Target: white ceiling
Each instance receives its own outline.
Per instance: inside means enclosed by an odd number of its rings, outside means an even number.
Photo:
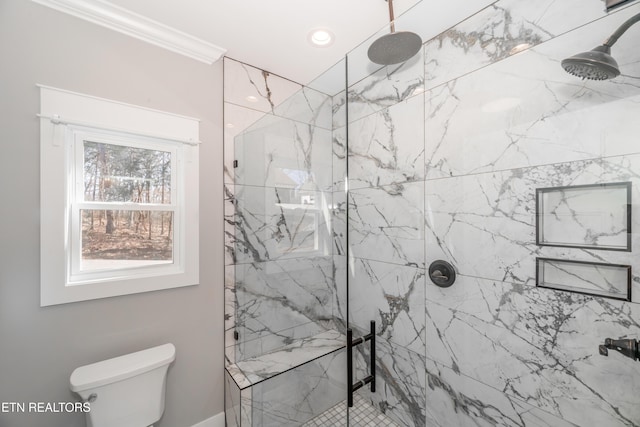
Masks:
[[[302,84],[306,84],[340,60],[346,54],[388,23],[388,6],[385,0],[185,0],[109,0],[115,4],[226,49],[228,56],[290,79]],[[416,4],[406,16],[418,17],[411,30],[415,32],[418,26],[423,39],[430,38],[495,0],[450,0],[438,2],[431,0],[394,0],[396,18]],[[315,27],[328,27],[335,35],[335,42],[330,47],[322,48],[313,47],[307,41],[308,32]]]

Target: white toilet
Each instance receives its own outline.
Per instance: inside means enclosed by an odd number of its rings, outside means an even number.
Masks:
[[[168,367],[175,359],[175,346],[170,343],[163,345],[99,362],[77,368],[72,373],[70,379],[70,389],[81,396],[82,400],[90,402],[90,411],[86,413],[88,427],[148,427],[160,419],[164,410],[166,376]]]

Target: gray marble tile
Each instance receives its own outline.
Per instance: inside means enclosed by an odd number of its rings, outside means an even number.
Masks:
[[[234,233],[235,259],[237,263],[259,262],[295,258],[305,258],[330,255],[332,243],[330,203],[332,196],[330,192],[322,192],[310,190],[299,190],[292,188],[273,188],[236,185],[236,209],[234,221],[235,227]]]
[[[298,340],[278,350],[261,354],[257,356],[243,360],[231,366],[227,367],[227,371],[231,374],[241,388],[253,387],[257,384],[327,355],[334,353],[345,347],[345,336],[337,331],[329,330],[313,336]]]
[[[427,87],[431,88],[518,53],[523,49],[532,47],[572,29],[605,15],[603,6],[596,1],[586,2],[579,0],[544,0],[533,3],[516,0],[500,0],[425,43],[425,74]]]
[[[302,85],[276,75],[229,58],[224,58],[224,101],[265,113],[272,112],[278,106],[302,89]]]
[[[250,388],[246,388],[241,390],[241,409],[240,418],[242,427],[251,426],[253,418],[253,390]]]
[[[223,184],[224,222],[224,265],[227,266],[233,265],[236,261],[236,232],[238,225],[236,222],[236,207],[235,186],[232,184]]]
[[[640,154],[599,160],[579,161],[538,167],[433,180],[427,182],[426,188],[427,250],[427,264],[438,258],[450,261],[461,274],[497,280],[531,284],[535,284],[535,258],[537,257],[631,265],[633,270],[633,293],[638,295],[638,273],[640,264],[632,252],[607,251],[575,248],[545,247],[535,245],[535,189],[540,188],[628,181],[632,182],[632,201],[640,200]],[[640,247],[639,234],[634,232],[631,236],[633,249]],[[634,214],[632,222],[632,230],[637,230],[640,224]],[[583,229],[582,234],[594,234],[593,230]]]
[[[348,109],[348,119],[350,123],[383,109],[389,107],[420,93],[424,92],[424,62],[422,49],[419,53],[404,63],[383,67],[372,74],[358,81],[350,81],[349,85],[347,105]],[[333,110],[336,111],[336,105]]]
[[[430,178],[445,177],[580,160],[639,152],[632,140],[640,131],[640,122],[634,119],[638,114],[640,103],[640,83],[638,79],[622,77],[608,82],[583,81],[564,72],[559,64],[560,59],[577,53],[586,40],[594,39],[594,35],[609,34],[616,25],[633,11],[640,12],[640,6],[633,6],[519,54],[432,89],[426,96],[426,176]],[[615,55],[626,59],[634,55],[626,52],[626,46]],[[627,72],[640,74],[640,68],[628,65]],[[592,48],[589,43],[584,50]]]
[[[354,270],[349,281],[349,311],[351,324],[368,331],[370,320],[376,321],[376,332],[381,338],[419,354],[423,354],[425,350],[425,304],[425,273],[424,269],[359,259],[354,259]]]
[[[347,178],[347,154],[346,127],[342,127],[333,130],[332,135],[332,156],[333,178],[332,180],[333,184],[333,191],[345,191],[345,182]]]
[[[314,258],[274,261],[262,263],[240,264],[235,266],[235,282],[234,293],[237,304],[235,308],[236,316],[235,330],[240,334],[241,343],[239,343],[243,358],[256,356],[286,344],[292,340],[291,332],[302,333],[294,328],[310,324],[307,328],[312,334],[324,328],[323,322],[330,322],[333,315],[334,269],[332,256]],[[265,341],[270,336],[273,342]],[[260,343],[255,340],[262,337]]]
[[[429,286],[427,292],[427,357],[452,368],[455,373],[465,375],[526,403],[580,426],[589,425],[626,426],[640,424],[640,413],[634,397],[640,392],[639,375],[636,362],[617,353],[605,357],[598,354],[598,345],[603,343],[605,338],[640,338],[640,306],[631,303],[488,280],[459,276],[457,283],[446,289]]]
[[[331,130],[332,126],[332,97],[308,87],[304,87],[274,108],[273,114],[278,116],[288,118],[300,122],[326,129]]]
[[[332,107],[333,129],[337,129],[345,126],[347,122],[346,103],[346,91],[343,91],[339,93],[332,97]]]
[[[412,427],[424,427],[426,422],[425,405],[425,368],[426,370],[424,355],[412,352],[403,347],[389,342],[382,338],[376,341],[376,393],[370,392],[368,386],[360,390],[358,394],[369,401],[381,412],[401,426]],[[354,356],[357,367],[355,377],[359,379],[369,374],[368,362],[369,358],[368,347],[360,346]]]
[[[349,156],[348,161],[350,188],[373,187],[424,180],[424,126],[420,123],[423,119],[424,97],[420,94],[351,123],[349,127]]]
[[[225,334],[224,338],[225,346],[225,354],[226,364],[235,363],[236,359],[235,348],[236,341],[234,336],[234,332],[236,329],[236,308],[238,303],[236,298],[235,287],[235,268],[232,266],[225,266],[225,280],[224,287],[225,309],[224,322]]]
[[[537,207],[538,227],[537,232],[538,242],[542,245],[555,245],[589,247],[596,249],[630,250],[628,238],[628,220],[631,214],[630,198],[631,192],[630,183],[610,183],[606,185],[595,185],[563,187],[537,190]]]
[[[334,321],[307,321],[301,316],[295,317],[290,312],[280,318],[268,318],[275,313],[261,313],[261,317],[270,321],[267,326],[258,324],[261,328],[256,327],[256,323],[249,317],[247,322],[250,327],[244,328],[245,319],[239,318],[237,329],[239,333],[239,340],[233,344],[234,350],[236,356],[235,363],[239,363],[245,360],[255,359],[272,352],[279,351],[294,343],[323,333],[333,328]],[[288,327],[287,322],[291,322],[294,326]],[[265,304],[265,309],[274,309]]]
[[[415,267],[424,267],[424,194],[424,182],[419,182],[375,188],[359,189],[350,191],[349,198],[349,242],[352,256],[357,258],[374,260]]]
[[[345,352],[341,351],[328,355],[252,387],[253,391],[253,425],[266,427],[299,426],[335,405],[346,398],[346,385],[344,381],[346,374],[346,365]]]
[[[346,216],[347,218],[347,197],[346,192],[342,191],[332,192],[333,200],[333,206],[331,219],[332,219],[331,227],[332,235],[333,235],[332,248],[333,255],[346,255],[347,251],[346,243],[347,229]]]
[[[241,403],[240,390],[229,373],[225,371],[225,418],[227,427],[241,427]]]
[[[577,427],[577,425],[561,419],[477,381],[465,376],[454,370],[427,358],[427,412],[432,417],[430,426],[446,427],[454,425],[460,427],[494,427],[498,426],[521,427]]]
[[[630,266],[624,266],[612,264],[599,264],[540,258],[537,261],[537,286],[548,288],[608,297],[626,300],[630,300],[629,287]]]
[[[347,321],[347,304],[348,298],[347,277],[348,273],[346,256],[342,255],[334,255],[334,285],[335,287],[333,293],[333,328],[346,335]]]
[[[329,190],[332,186],[332,136],[330,130],[307,124],[271,115],[266,115],[234,138],[234,158],[238,161],[238,165],[234,170],[234,183],[246,185],[291,188],[311,190]]]

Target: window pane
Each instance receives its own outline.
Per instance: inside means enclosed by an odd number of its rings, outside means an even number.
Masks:
[[[84,141],[84,201],[119,202],[152,203],[171,204],[171,156],[170,152],[110,144]]]
[[[149,265],[154,265],[173,262],[173,212],[167,211],[100,210],[81,210],[82,232],[82,252],[80,270],[85,271],[98,270],[108,268],[125,268]]]

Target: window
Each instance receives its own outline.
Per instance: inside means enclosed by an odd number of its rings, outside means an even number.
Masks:
[[[198,284],[198,120],[41,86],[41,302],[42,306]]]

